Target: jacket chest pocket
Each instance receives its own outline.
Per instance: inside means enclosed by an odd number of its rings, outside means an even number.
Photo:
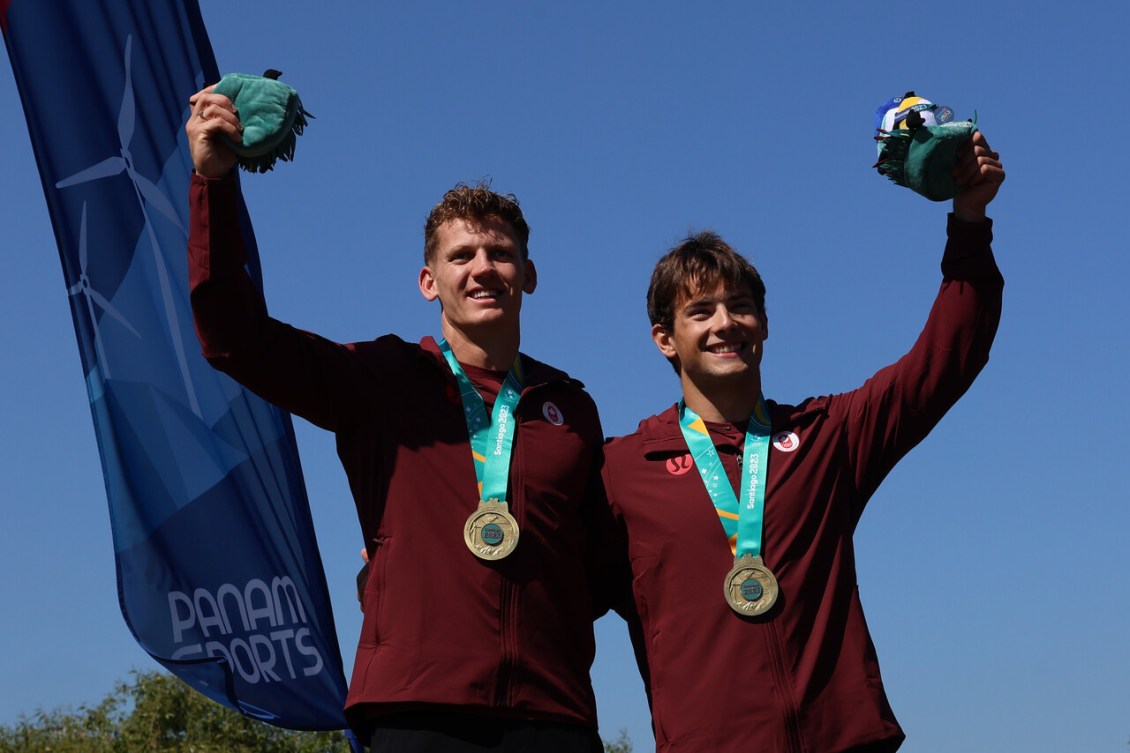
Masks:
[[[552,528],[557,528],[565,517],[576,516],[595,476],[594,466],[595,448],[567,424],[555,425],[547,420],[529,420],[520,423],[511,470],[511,492],[515,505],[521,508],[521,514],[531,525],[546,525]]]

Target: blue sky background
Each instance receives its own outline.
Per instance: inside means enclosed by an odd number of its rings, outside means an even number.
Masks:
[[[889,478],[871,502],[857,535],[861,593],[893,707],[908,733],[910,753],[962,750],[1126,752],[1130,731],[1130,593],[1125,572],[1130,497],[1120,473],[1127,442],[1127,161],[1123,132],[1130,117],[1125,39],[1130,9],[1127,2],[886,4],[607,2],[235,3],[201,0],[220,69],[253,73],[279,67],[315,116],[293,163],[243,182],[263,259],[268,300],[275,316],[341,341],[365,339],[390,331],[412,340],[438,331],[438,310],[416,291],[425,213],[452,183],[492,176],[496,189],[517,193],[530,221],[540,288],[526,301],[523,350],[581,377],[601,407],[606,434],[621,434],[678,399],[678,382],[649,339],[643,299],[652,263],[691,229],[714,228],[756,263],[766,280],[772,329],[764,368],[766,394],[782,402],[851,388],[910,348],[937,289],[946,207],[894,187],[871,171],[873,109],[909,88],[978,121],[1007,168],[1008,179],[990,212],[996,221],[995,251],[1007,281],[1004,316],[990,363],[970,392]],[[10,68],[0,64],[0,222],[4,235],[0,297],[0,553],[0,724],[43,708],[96,702],[131,670],[157,667],[132,640],[119,612],[105,493],[63,277]],[[360,625],[353,587],[361,537],[331,437],[297,419],[295,425],[348,668]],[[598,624],[598,659],[593,671],[606,738],[626,727],[640,751],[652,748],[646,705],[621,623],[608,617]],[[734,656],[734,674],[719,682],[741,683],[741,656]]]

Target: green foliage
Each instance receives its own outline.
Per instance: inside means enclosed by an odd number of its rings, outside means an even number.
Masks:
[[[12,726],[0,726],[0,753],[348,753],[350,748],[342,732],[293,732],[257,722],[206,698],[172,675],[153,671],[134,673],[132,683],[120,682],[108,696],[94,707],[81,706],[77,711],[40,711],[30,717],[23,716]],[[632,745],[625,729],[614,742],[604,744],[605,753],[632,753]]]
[[[0,726],[0,753],[346,753],[350,748],[341,732],[296,732],[280,729],[247,718],[206,698],[173,676],[158,672],[135,672],[133,684],[122,682],[99,704],[92,707],[82,706],[75,712],[64,711],[38,712],[30,718],[22,716],[13,726]]]
[[[605,753],[632,753],[633,747],[630,739],[625,729],[621,729],[618,738],[613,742],[604,742],[604,749]]]

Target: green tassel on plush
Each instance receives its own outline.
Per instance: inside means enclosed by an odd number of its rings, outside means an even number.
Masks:
[[[237,155],[240,167],[249,172],[267,172],[273,168],[277,160],[289,161],[293,159],[297,136],[302,134],[311,115],[305,111],[296,91],[279,80],[280,72],[270,69],[261,76],[237,73],[226,74],[214,88],[214,93],[225,95],[233,101],[243,126],[243,142],[238,143],[226,138],[228,144]]]

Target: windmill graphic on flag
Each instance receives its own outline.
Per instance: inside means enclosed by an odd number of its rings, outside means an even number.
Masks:
[[[120,156],[111,156],[56,183],[56,188],[61,189],[126,173],[131,181],[145,221],[145,225],[156,259],[160,289],[165,304],[164,308],[189,404],[195,414],[201,416],[199,404],[192,386],[191,374],[187,366],[184,343],[179,334],[179,325],[170,282],[170,276],[162,258],[161,249],[148,214],[147,206],[155,209],[180,229],[186,242],[188,234],[169,198],[151,181],[135,169],[129,147],[135,128],[135,99],[131,79],[132,36],[126,39],[124,54],[125,85],[117,125],[117,130],[120,143]],[[99,360],[104,376],[109,367],[104,353],[99,353]],[[112,307],[100,304],[104,310],[124,322]],[[84,262],[82,279],[86,279]],[[80,246],[80,251],[84,251],[86,246]],[[97,336],[97,324],[93,325]]]
[[[345,685],[331,610],[289,417],[211,368],[198,352],[189,309],[186,249],[190,160],[183,130],[189,96],[219,76],[195,0],[0,0],[0,23],[28,123],[64,271],[105,478],[122,611],[130,631],[154,659],[211,698],[275,725],[297,729],[343,729]],[[244,210],[243,229],[253,277],[260,280],[253,236]]]
[[[103,379],[109,379],[109,363],[106,357],[97,320],[95,306],[110,315],[137,337],[141,337],[135,328],[114,308],[113,304],[94,288],[88,275],[87,208],[84,202],[81,216],[78,253],[80,272],[79,278],[68,290],[68,296],[82,296],[86,304],[89,320],[94,331],[94,339],[97,356],[97,362],[102,372]]]

